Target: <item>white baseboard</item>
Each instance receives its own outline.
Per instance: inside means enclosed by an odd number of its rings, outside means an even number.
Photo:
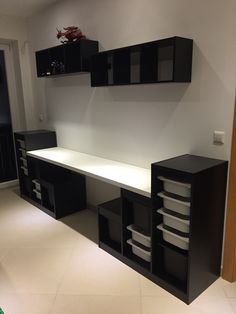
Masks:
[[[14,180],[0,183],[0,189],[4,189],[18,186],[19,184],[19,180],[17,179],[18,180]]]

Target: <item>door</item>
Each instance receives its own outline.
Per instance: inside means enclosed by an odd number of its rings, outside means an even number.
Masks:
[[[231,154],[230,169],[229,174],[227,202],[227,211],[225,229],[224,254],[223,265],[222,277],[226,280],[231,282],[236,281],[236,101],[235,104],[234,120],[232,138]]]
[[[5,52],[0,46],[0,183],[13,180],[17,178],[16,167],[15,155],[14,148],[13,134],[11,116],[9,96],[8,89],[7,76],[5,58]]]

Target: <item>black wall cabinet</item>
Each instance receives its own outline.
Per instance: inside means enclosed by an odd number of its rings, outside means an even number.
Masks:
[[[36,52],[37,77],[46,77],[56,75],[66,74],[80,72],[90,72],[90,56],[98,52],[98,42],[90,40],[79,40],[81,41],[65,44],[64,44]]]
[[[104,86],[121,85],[170,82],[191,82],[192,56],[193,40],[179,37],[171,37],[173,38],[164,39],[132,46],[106,51],[98,53],[92,56],[91,81],[91,86]]]
[[[126,190],[121,190],[121,198],[102,204],[98,207],[99,219],[99,246],[168,291],[187,303],[191,302],[220,276],[220,272],[224,217],[227,171],[227,162],[219,160],[190,155],[184,155],[175,158],[152,164],[152,197],[148,198]]]

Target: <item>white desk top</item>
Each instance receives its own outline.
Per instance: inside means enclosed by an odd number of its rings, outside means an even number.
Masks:
[[[140,194],[149,197],[151,196],[151,170],[111,160],[66,149],[58,147],[51,148],[27,152],[27,155],[68,169],[103,181],[114,185]]]

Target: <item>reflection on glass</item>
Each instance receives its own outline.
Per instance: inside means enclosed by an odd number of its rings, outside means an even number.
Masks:
[[[160,47],[158,50],[158,81],[169,81],[173,80],[173,46],[168,46],[166,47]]]
[[[113,55],[108,55],[107,61],[108,63],[108,84],[113,84]]]

